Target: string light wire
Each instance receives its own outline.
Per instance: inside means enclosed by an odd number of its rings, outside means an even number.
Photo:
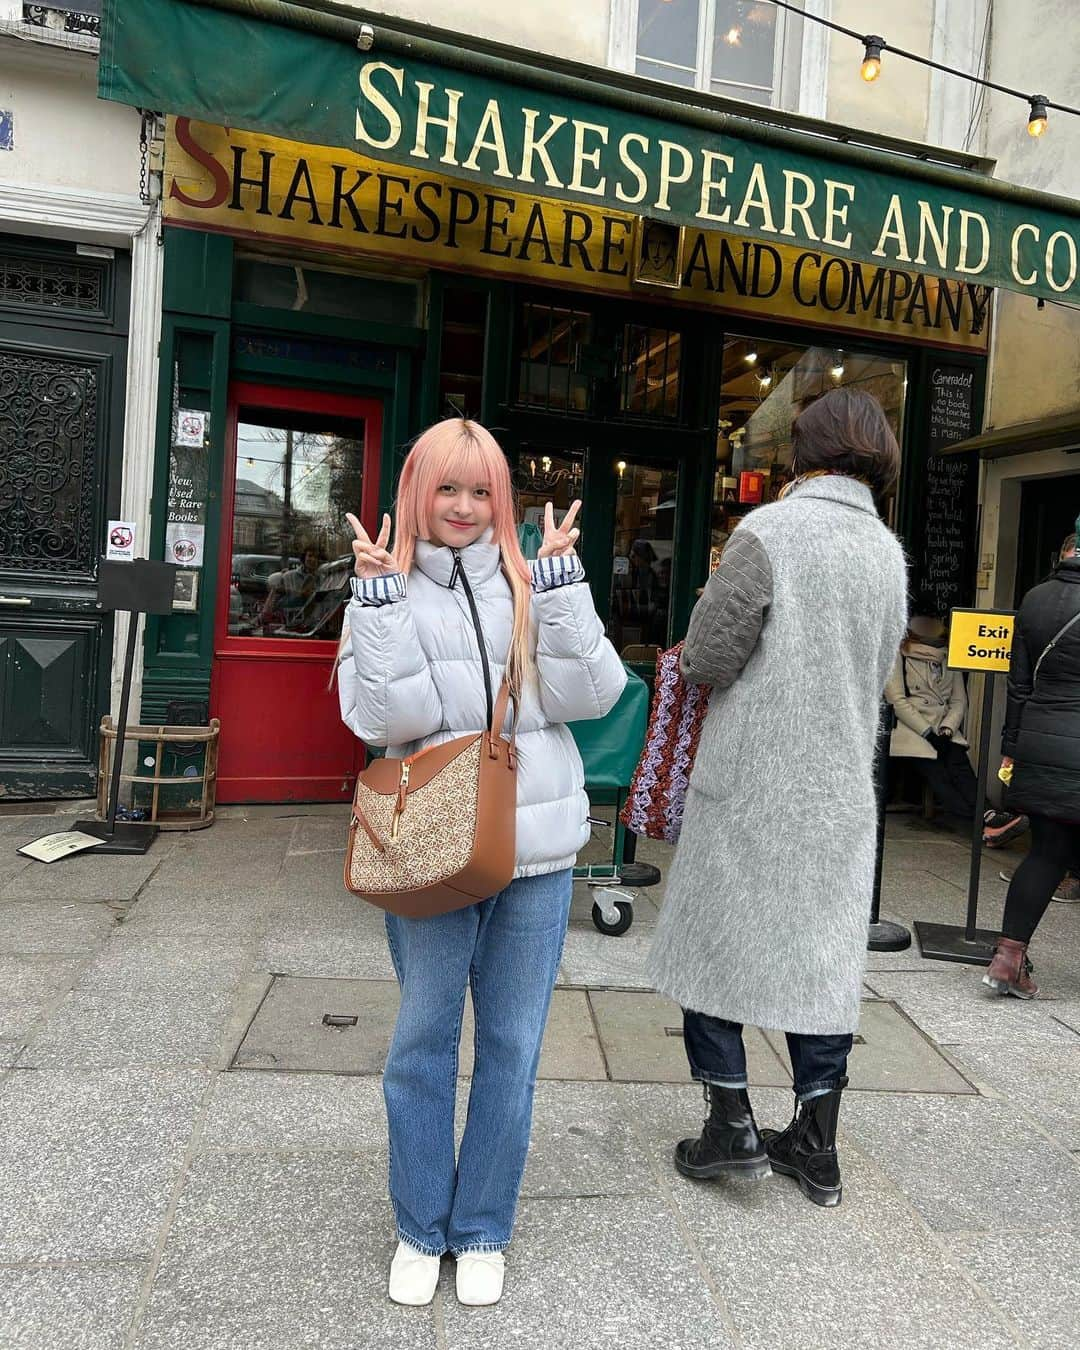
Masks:
[[[865,51],[868,43],[883,42],[883,48],[885,52],[914,62],[921,65],[968,81],[985,89],[989,89],[1021,100],[1030,106],[1037,100],[1043,107],[1072,115],[1080,116],[1080,109],[1059,103],[1037,94],[1029,94],[1022,91],[943,64],[925,56],[894,46],[872,34],[864,34],[819,15],[808,12],[789,0],[768,0],[771,4],[797,15],[804,20],[816,23],[855,40],[863,45]]]

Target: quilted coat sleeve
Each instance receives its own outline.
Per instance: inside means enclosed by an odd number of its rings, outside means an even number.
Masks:
[[[767,552],[758,538],[744,524],[734,533],[691,616],[680,664],[682,676],[691,683],[706,683],[722,689],[732,685],[753,651],[773,597],[773,575]]]
[[[420,644],[408,599],[375,606],[362,604],[354,599],[348,606],[346,620],[349,630],[349,642],[338,669],[340,707],[343,720],[364,743],[373,747],[407,744],[433,734],[443,726],[443,710],[425,653]]]
[[[536,666],[538,674],[540,703],[545,716],[553,723],[597,719],[609,712],[621,696],[627,677],[623,664],[608,639],[594,608],[591,592],[575,559],[575,567],[549,577],[541,565],[533,562],[533,612],[537,626]]]

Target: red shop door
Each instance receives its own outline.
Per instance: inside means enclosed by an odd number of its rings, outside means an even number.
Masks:
[[[257,385],[236,385],[230,392],[227,463],[223,494],[223,534],[216,614],[210,709],[221,721],[218,798],[222,803],[349,800],[363,750],[340,719],[336,686],[329,687],[354,563],[346,511],[357,511],[368,530],[375,530],[382,409],[376,400]]]

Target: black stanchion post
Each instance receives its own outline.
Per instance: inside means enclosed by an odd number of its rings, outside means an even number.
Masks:
[[[894,714],[891,705],[884,703],[881,710],[875,753],[874,775],[877,810],[877,827],[875,872],[869,928],[868,949],[872,951],[901,951],[910,947],[912,940],[910,931],[901,925],[879,919],[885,836],[889,749],[890,737]]]
[[[131,611],[129,619],[121,694],[107,816],[107,833],[110,837],[115,831],[127,720],[134,661],[137,642],[139,614]]]
[[[986,780],[989,764],[993,709],[994,675],[986,672],[983,677],[983,703],[980,724],[980,740],[975,813],[973,828],[966,923],[963,929],[958,926],[916,921],[915,927],[923,958],[989,966],[998,934],[976,928],[983,842],[983,818],[986,800]]]
[[[103,610],[128,611],[129,622],[106,821],[79,820],[74,828],[101,840],[95,851],[108,854],[143,854],[148,850],[159,831],[157,825],[116,822],[132,677],[140,613],[171,613],[176,568],[168,564],[139,558],[129,563],[102,559],[98,571],[98,606]]]

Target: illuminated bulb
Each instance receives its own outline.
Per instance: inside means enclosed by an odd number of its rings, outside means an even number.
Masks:
[[[881,71],[881,56],[886,44],[884,39],[877,36],[869,35],[864,38],[864,59],[861,66],[860,74],[864,82],[872,83],[879,78]]]
[[[627,467],[627,462],[619,460],[617,463],[616,467],[619,474],[620,478],[623,476]]]
[[[541,460],[542,467],[545,472],[550,472],[552,465],[551,457],[545,455]]]
[[[830,372],[834,380],[839,381],[843,377],[845,369],[843,355],[842,351],[837,350],[834,355],[834,361]]]
[[[723,41],[730,46],[736,46],[740,45],[741,39],[741,29],[736,26],[732,26],[723,37]]]
[[[772,372],[764,371],[758,374],[758,378],[759,384],[762,389],[766,389],[771,385],[773,378]]]
[[[1046,96],[1036,95],[1030,97],[1030,113],[1027,129],[1030,136],[1034,138],[1040,137],[1046,132],[1048,123],[1048,101]]]
[[[745,354],[744,359],[748,364],[753,365],[757,363],[758,355],[755,350],[750,350]]]

